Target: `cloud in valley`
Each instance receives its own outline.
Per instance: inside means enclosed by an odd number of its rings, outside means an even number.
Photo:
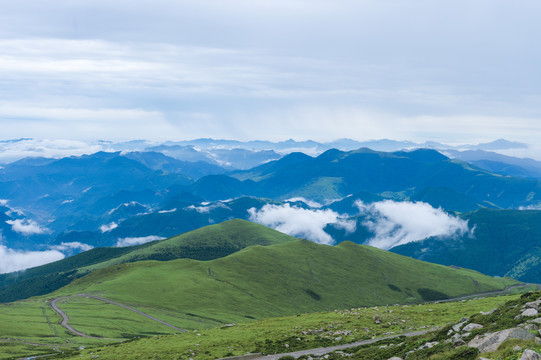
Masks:
[[[51,246],[51,250],[56,250],[64,252],[74,250],[88,251],[94,248],[93,246],[84,243],[78,242],[63,242],[59,245]]]
[[[111,222],[113,223],[102,225],[100,227],[100,231],[103,233],[111,231],[118,227],[118,224],[114,222]]]
[[[202,214],[207,214],[216,209],[220,208],[228,210],[232,209],[223,203],[223,202],[227,202],[229,201],[225,200],[221,202],[216,202],[210,205],[197,206],[191,205],[185,208],[187,210],[194,210]]]
[[[40,226],[39,224],[32,220],[26,219],[16,219],[14,220],[7,220],[6,223],[12,226],[12,230],[25,236],[27,236],[47,233],[49,230]]]
[[[398,202],[387,200],[366,205],[362,201],[358,200],[355,205],[359,208],[361,214],[368,217],[362,224],[374,233],[374,237],[368,241],[369,245],[383,249],[389,249],[395,246],[424,239],[430,237],[449,237],[460,236],[473,231],[469,229],[468,222],[461,219],[455,216],[450,215],[440,208],[437,209],[426,203],[422,202]]]
[[[116,246],[119,247],[124,247],[129,246],[138,245],[157,240],[163,240],[166,238],[158,236],[152,235],[151,236],[141,237],[134,237],[118,238]]]
[[[7,273],[37,266],[63,259],[66,256],[61,252],[57,250],[39,251],[21,251],[10,249],[3,245],[0,245],[0,273]]]
[[[333,244],[334,242],[331,236],[323,230],[328,225],[333,225],[337,227],[342,228],[348,232],[354,232],[356,226],[355,222],[347,219],[339,214],[331,210],[312,210],[293,207],[289,204],[281,205],[275,205],[267,204],[258,210],[254,208],[249,209],[250,220],[275,229],[281,232],[297,237],[306,238],[312,241],[323,244]]]

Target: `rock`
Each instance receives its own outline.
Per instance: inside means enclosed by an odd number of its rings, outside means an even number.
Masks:
[[[471,332],[473,330],[479,329],[483,328],[483,326],[479,324],[471,323],[467,325],[462,329],[462,331],[467,332]]]
[[[530,323],[525,325],[522,327],[526,330],[532,331],[536,331],[540,328],[535,324]]]
[[[541,324],[541,318],[537,318],[535,319],[527,321],[530,323]]]
[[[398,357],[393,357],[391,358],[387,359],[389,360],[404,360],[402,358]]]
[[[461,346],[466,344],[464,340],[460,338],[454,338],[453,341],[453,346],[456,347]]]
[[[460,332],[461,328],[466,324],[467,320],[466,321],[462,321],[453,326],[452,329],[456,332]]]
[[[512,328],[493,333],[486,334],[482,338],[481,336],[477,336],[467,344],[469,347],[473,347],[478,348],[481,353],[486,352],[491,352],[497,350],[498,346],[505,341],[510,339],[527,340],[531,340],[535,338],[535,336],[526,330],[518,328]]]
[[[515,346],[513,349],[513,351],[517,351],[517,352],[522,350],[523,349],[519,346]]]
[[[539,314],[537,309],[529,308],[522,311],[521,315],[524,317],[527,317],[538,316]]]
[[[535,338],[534,340],[537,345],[541,345],[541,338],[539,337],[535,337]]]
[[[491,309],[490,311],[486,312],[481,311],[480,313],[483,315],[490,315],[494,313],[497,309],[495,308]]]
[[[532,350],[526,349],[519,360],[539,360],[541,359],[541,355]]]
[[[419,350],[428,349],[433,347],[439,343],[436,341],[434,342],[428,342],[426,343],[417,350]]]
[[[529,309],[529,308],[538,310],[541,303],[541,299],[533,302],[529,302],[524,305],[524,308]]]

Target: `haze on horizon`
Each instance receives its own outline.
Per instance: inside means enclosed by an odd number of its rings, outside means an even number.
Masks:
[[[383,138],[450,143],[475,143],[502,138],[536,145],[541,133],[541,89],[538,66],[541,59],[537,36],[541,27],[538,18],[541,2],[530,0],[510,3],[502,0],[448,1],[394,0],[390,1],[256,0],[145,1],[63,0],[34,1],[23,0],[15,2],[2,1],[0,20],[0,109],[1,139],[21,138],[95,140],[169,140],[207,137],[246,140],[303,140],[330,141],[341,137],[362,140]]]

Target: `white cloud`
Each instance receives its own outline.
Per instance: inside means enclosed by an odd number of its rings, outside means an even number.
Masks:
[[[332,210],[311,210],[295,207],[291,207],[290,204],[280,205],[275,205],[267,204],[258,210],[254,208],[249,209],[250,220],[275,229],[279,231],[293,236],[306,238],[312,241],[324,244],[333,244],[334,240],[323,229],[328,225],[332,225],[343,228],[348,232],[354,232],[356,226],[355,222],[348,220]]]
[[[63,242],[59,245],[52,246],[50,247],[52,250],[56,250],[64,252],[70,250],[78,250],[87,251],[93,249],[94,247],[90,245],[84,243],[78,242]]]
[[[398,202],[387,200],[366,205],[362,201],[358,200],[356,204],[362,214],[368,217],[362,224],[374,233],[374,237],[368,241],[369,245],[383,249],[389,249],[395,246],[424,239],[430,237],[449,237],[460,236],[473,231],[468,228],[468,222],[454,216],[448,214],[440,208],[436,209],[424,202]]]
[[[50,140],[24,139],[22,140],[7,142],[0,142],[0,163],[9,163],[27,157],[61,158],[62,157],[89,154],[94,153],[101,150],[105,150],[103,146],[90,144],[81,141],[65,140]]]
[[[118,225],[118,224],[114,222],[109,223],[111,224],[101,225],[100,227],[100,231],[103,233],[111,231],[119,226]]]
[[[220,208],[227,209],[225,210],[230,210],[232,209],[221,202],[217,202],[210,205],[206,205],[198,207],[191,205],[185,208],[187,210],[194,210],[202,214],[206,214],[210,213],[210,211]],[[228,200],[224,200],[224,202],[228,202]]]
[[[284,201],[291,202],[295,202],[299,201],[303,202],[309,206],[313,208],[321,208],[323,205],[315,201],[309,200],[303,197],[295,197],[286,200]]]
[[[129,246],[138,245],[157,240],[163,240],[166,238],[158,236],[152,235],[151,236],[141,237],[134,237],[118,238],[116,246],[119,247],[124,247]]]
[[[6,223],[12,226],[12,230],[23,235],[27,236],[39,234],[43,234],[49,232],[49,230],[40,226],[39,224],[32,220],[26,219],[16,219],[14,220],[7,220]]]
[[[7,205],[9,201],[10,200],[4,199],[0,199],[0,206],[7,206]]]
[[[147,207],[135,201],[132,201],[128,203],[124,203],[111,210],[107,212],[107,215],[111,215],[117,211],[122,208],[125,208],[137,206],[140,206]]]
[[[175,212],[178,210],[175,208],[168,210],[161,210],[157,212],[161,214],[167,213],[170,213]]]
[[[3,245],[0,245],[0,273],[7,273],[33,267],[60,260],[66,257],[59,250],[38,251],[21,251],[10,249]]]

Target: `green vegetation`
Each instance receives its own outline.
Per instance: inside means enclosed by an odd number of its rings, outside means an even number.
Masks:
[[[441,241],[441,239],[428,239],[423,241],[413,242],[393,248],[392,251],[401,254],[431,262],[446,265],[454,265],[476,270],[489,275],[509,276],[522,281],[537,283],[541,280],[541,271],[539,265],[541,261],[541,211],[525,210],[500,210],[482,209],[462,216],[468,222],[471,228],[475,228],[473,237],[468,234],[452,241]]]
[[[99,353],[100,358],[152,358],[155,353],[161,358],[197,357],[203,359],[242,354],[248,352],[272,352],[316,347],[344,343],[445,324],[482,310],[488,310],[501,300],[495,298],[444,304],[414,305],[420,302],[504,289],[520,283],[508,278],[492,278],[470,270],[431,264],[367,246],[344,242],[334,247],[296,239],[259,225],[239,220],[234,220],[134,249],[114,259],[79,269],[79,277],[66,286],[43,297],[0,305],[0,341],[10,345],[0,346],[0,358],[6,358],[62,352],[79,356],[77,349],[81,346],[89,347],[81,355],[92,357]],[[130,310],[92,298],[72,295],[94,294],[129,306],[189,332],[175,335],[178,331]],[[56,303],[69,316],[69,324],[77,330],[96,338],[75,336],[60,325],[60,316],[51,309],[48,300],[65,297]],[[205,261],[182,258],[165,261],[150,260],[136,261],[154,256],[162,260],[192,253],[203,258],[210,258],[224,249],[239,250],[227,256]],[[350,309],[306,315],[317,311],[328,311],[335,309]],[[390,306],[387,313],[386,304],[412,304],[404,306]],[[120,339],[130,339],[127,343],[119,344]],[[275,317],[290,316],[281,320]],[[113,344],[104,348],[94,347]]]
[[[248,246],[255,245],[271,245],[294,240],[294,238],[274,230],[242,220],[235,219],[219,224],[205,227],[165,240],[142,245],[122,248],[98,248],[49,264],[15,273],[0,275],[0,302],[7,302],[47,294],[60,288],[95,269],[118,264],[152,259],[163,261],[181,258],[187,258],[201,260],[208,260],[226,256]]]
[[[205,360],[257,352],[269,353],[293,351],[349,343],[360,340],[425,329],[457,322],[462,318],[503,305],[506,300],[516,300],[516,296],[496,297],[456,302],[407,306],[389,306],[388,311],[386,307],[355,308],[269,319],[253,322],[194,331],[184,334],[165,336],[157,336],[99,348],[90,348],[74,355],[72,359],[90,359],[98,354],[102,360],[117,359],[171,359],[192,358],[196,360]],[[386,359],[396,354],[396,348],[380,349],[383,344],[405,342],[403,337],[357,348],[354,359]],[[435,336],[434,333],[410,339],[404,349],[408,349]],[[439,359],[460,359],[460,357],[443,357]],[[375,323],[374,318],[381,318],[381,323]],[[454,354],[467,351],[456,349]],[[390,356],[384,357],[385,351],[390,352]]]
[[[181,259],[164,262],[146,261],[116,265],[97,270],[48,296],[53,297],[84,293],[95,293],[115,301],[133,306],[152,306],[169,312],[188,314],[201,321],[201,327],[264,318],[347,307],[402,303],[412,303],[503,289],[518,282],[511,279],[488,277],[477,272],[426,263],[367,246],[344,242],[336,246],[321,245],[305,240],[295,240],[280,244],[265,246],[251,246],[226,257],[209,261],[199,261]],[[182,327],[194,326],[180,319],[172,325]]]

